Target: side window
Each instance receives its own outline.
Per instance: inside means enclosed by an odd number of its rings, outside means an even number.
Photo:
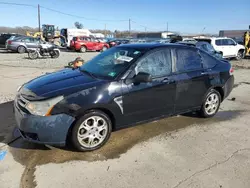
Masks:
[[[234,45],[236,43],[234,41],[230,39],[226,39],[229,46],[230,45]]]
[[[176,64],[176,71],[179,72],[184,72],[192,70],[201,69],[202,67],[201,63],[201,59],[199,55],[195,50],[185,49],[176,49],[176,57],[177,55]]]
[[[233,40],[229,39],[223,39],[223,43],[222,41],[223,45],[228,45],[226,46],[230,45],[234,45],[235,44]]]
[[[148,73],[152,75],[152,77],[159,77],[168,75],[171,73],[172,67],[171,54],[170,49],[165,49],[163,50],[155,51],[144,58],[139,62],[135,69],[135,73],[138,74],[138,72],[144,72]]]
[[[26,42],[31,42],[31,39],[30,41],[31,38],[25,38],[21,41]]]
[[[216,41],[215,39],[215,44],[218,46],[224,45],[222,43],[222,40],[221,39],[217,39]]]
[[[204,52],[200,51],[200,56],[201,54],[203,67],[205,69],[213,68],[217,63],[217,60],[215,58],[208,54]]]

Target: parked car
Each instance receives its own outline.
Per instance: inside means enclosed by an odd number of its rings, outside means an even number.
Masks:
[[[170,44],[154,44],[130,44],[114,47],[100,54],[76,69],[69,68],[41,76],[26,83],[20,88],[14,101],[14,111],[17,125],[23,138],[32,142],[54,145],[65,145],[66,141],[71,140],[72,144],[80,151],[89,151],[97,149],[104,145],[109,138],[112,131],[165,117],[196,111],[203,117],[213,117],[219,109],[221,103],[230,93],[234,84],[233,70],[230,63],[225,60],[221,61],[198,49],[184,45]]]
[[[196,42],[191,41],[191,42],[180,41],[182,42],[178,42],[176,43],[180,44],[196,47],[202,50],[215,57],[220,59],[224,58],[222,57],[222,53],[220,51],[216,51],[210,43],[201,41],[199,42],[196,41]]]
[[[0,45],[3,45],[1,46],[5,45],[7,40],[11,38],[13,39],[13,37],[18,37],[23,35],[12,33],[3,33],[5,34],[1,34],[0,37]]]
[[[108,41],[109,46],[112,47],[117,46],[123,44],[127,44],[131,41],[127,39],[115,39],[113,40]]]
[[[223,58],[235,58],[238,60],[244,58],[245,54],[245,48],[243,45],[239,44],[232,39],[231,38],[223,37],[213,37],[209,38],[196,38],[196,40],[201,41],[205,41],[210,43],[216,51],[220,51],[223,55]]]
[[[83,52],[83,53],[87,51],[104,51],[108,49],[109,47],[110,46],[106,43],[99,41],[99,40],[92,37],[80,36],[76,37],[73,37],[73,38],[70,43],[70,48],[73,50]]]
[[[38,48],[38,47],[40,43],[40,39],[38,38],[29,37],[25,36],[26,37],[21,37],[15,38],[12,40],[8,40],[7,44],[6,45],[6,49],[12,51],[18,52],[19,53],[23,53],[28,52],[26,51],[30,48]]]
[[[181,41],[187,42],[196,43],[197,41],[195,39],[191,38],[183,38],[183,40]]]

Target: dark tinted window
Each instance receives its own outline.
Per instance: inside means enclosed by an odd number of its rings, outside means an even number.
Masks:
[[[223,45],[234,45],[235,43],[233,40],[229,39],[223,39],[222,41]]]
[[[200,54],[202,58],[202,62],[204,69],[213,68],[218,62],[215,58],[208,54],[202,51],[200,51]]]
[[[171,58],[171,54],[169,49],[165,49],[163,50],[155,51],[144,58],[139,62],[135,70],[135,73],[138,74],[138,72],[144,72],[148,73],[152,75],[152,77],[159,77],[168,75],[171,73],[172,65]]]
[[[216,41],[215,39],[215,44],[219,46],[224,45],[222,43],[222,39],[217,39]]]
[[[176,71],[179,72],[183,72],[193,70],[200,69],[202,67],[201,64],[201,59],[199,55],[195,50],[187,49],[177,49],[176,52],[176,57],[177,55],[176,62]]]

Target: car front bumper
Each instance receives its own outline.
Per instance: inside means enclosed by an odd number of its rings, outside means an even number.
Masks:
[[[23,138],[28,141],[41,144],[64,146],[66,142],[68,131],[73,122],[74,122],[75,118],[65,114],[61,114],[49,116],[41,116],[31,115],[24,112],[19,108],[17,103],[15,100],[14,105],[14,113],[17,126]]]

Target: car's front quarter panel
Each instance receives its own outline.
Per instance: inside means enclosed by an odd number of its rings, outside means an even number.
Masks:
[[[59,102],[53,109],[52,113],[55,114],[65,113],[70,115],[74,117],[79,117],[81,116],[88,111],[94,109],[98,109],[106,111],[108,111],[113,115],[116,120],[116,126],[120,127],[119,126],[120,122],[122,119],[123,112],[122,99],[122,84],[119,82],[113,81],[115,82],[108,82],[100,85],[96,85],[82,90],[75,93],[69,95],[65,97],[63,101]]]

